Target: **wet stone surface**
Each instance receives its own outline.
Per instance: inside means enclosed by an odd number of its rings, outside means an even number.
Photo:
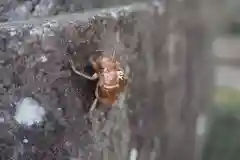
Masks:
[[[96,82],[87,80],[73,73],[69,65],[69,59],[73,59],[79,69],[83,70],[90,75],[94,73],[92,68],[88,61],[90,55],[99,54],[98,50],[102,40],[102,35],[106,26],[105,22],[114,24],[118,22],[108,14],[105,18],[96,17],[89,22],[69,22],[63,25],[55,22],[49,22],[38,25],[27,25],[12,27],[1,26],[0,33],[0,115],[0,126],[1,130],[0,139],[5,139],[0,146],[2,155],[18,159],[33,159],[40,160],[57,159],[59,160],[71,157],[78,157],[94,159],[99,158],[99,154],[93,154],[97,152],[90,132],[91,126],[86,118],[89,107],[95,98],[94,93]],[[11,149],[3,149],[2,145]],[[9,136],[10,141],[6,141]]]

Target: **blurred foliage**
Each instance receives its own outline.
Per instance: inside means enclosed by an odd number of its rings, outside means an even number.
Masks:
[[[238,118],[233,116],[227,113],[220,116],[216,117],[211,126],[204,150],[203,155],[203,160],[239,160],[240,156],[240,141],[239,137],[240,133],[240,122]]]
[[[215,101],[215,105],[213,108],[211,116],[212,121],[207,135],[205,147],[203,151],[203,160],[240,160],[240,137],[239,139],[240,132],[240,91],[236,89],[229,87],[217,87],[216,90],[214,99]]]
[[[232,107],[236,107],[240,109],[240,91],[236,89],[230,87],[224,86],[222,87],[220,87],[216,88],[214,97],[214,101],[217,106],[222,107],[229,107],[227,108]]]

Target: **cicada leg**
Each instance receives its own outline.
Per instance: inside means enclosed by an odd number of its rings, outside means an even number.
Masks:
[[[96,108],[98,99],[96,97],[93,102],[89,111],[89,117],[92,119],[93,118],[92,113],[95,109]]]
[[[98,99],[99,99],[98,88],[99,87],[98,84],[95,90],[95,95],[96,97],[93,102],[90,108],[89,113],[91,120],[92,118],[92,113],[95,109],[97,105]]]
[[[98,76],[96,72],[93,76],[90,76],[77,70],[75,65],[74,64],[72,60],[70,60],[70,64],[72,69],[77,75],[82,76],[87,79],[91,80],[95,80],[99,77]]]

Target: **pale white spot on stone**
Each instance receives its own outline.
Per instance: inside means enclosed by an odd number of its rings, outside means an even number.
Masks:
[[[39,105],[39,103],[33,99],[29,97],[28,97],[17,103],[16,108],[16,112],[14,118],[18,123],[23,125],[30,126],[34,124],[38,124],[42,122],[45,114],[45,111],[43,107]]]
[[[130,155],[129,160],[136,160],[138,155],[138,152],[136,148],[132,148],[130,152]]]
[[[28,143],[28,139],[24,138],[23,141],[23,143]]]
[[[70,146],[72,145],[71,142],[67,141],[66,140],[65,145],[69,147]]]
[[[128,6],[124,6],[123,8],[127,13],[130,9],[130,7]]]
[[[4,123],[5,122],[5,118],[4,117],[0,117],[0,123]]]
[[[10,36],[14,36],[18,33],[14,30],[10,31]]]
[[[54,33],[48,28],[43,28],[43,33],[45,33],[41,36],[46,36],[51,37],[49,36],[54,36]]]
[[[159,5],[158,10],[158,14],[161,15],[166,11],[166,9],[164,5]]]
[[[44,55],[40,57],[40,61],[43,63],[47,62],[48,58],[47,60],[47,57]]]
[[[43,30],[39,28],[32,28],[34,29],[30,30],[30,35],[42,35],[43,34]]]
[[[110,12],[111,16],[115,18],[116,19],[118,19],[119,18],[118,13],[113,11],[114,12]]]
[[[58,26],[60,25],[56,22],[48,22],[50,21],[46,22],[46,23],[42,25],[45,27],[50,26],[48,27],[53,28]]]

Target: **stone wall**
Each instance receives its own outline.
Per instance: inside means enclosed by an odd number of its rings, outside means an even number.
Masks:
[[[43,19],[32,19],[25,21],[15,21],[0,24],[1,39],[0,43],[1,89],[1,101],[0,106],[3,112],[1,125],[7,126],[2,138],[9,136],[16,143],[15,152],[15,159],[18,152],[23,157],[47,151],[46,159],[60,150],[58,159],[63,159],[63,149],[74,159],[100,159],[109,160],[113,159],[126,160],[135,156],[140,160],[153,160],[158,159],[173,160],[178,159],[193,160],[195,156],[195,137],[196,119],[209,103],[211,83],[210,69],[208,55],[204,49],[205,29],[201,21],[193,21],[199,17],[198,4],[193,3],[169,1],[166,8],[160,4],[155,5],[137,4],[131,6],[108,9],[101,11],[97,10],[89,12],[69,14]],[[108,111],[103,111],[108,114],[100,114],[105,106],[99,106],[99,109],[94,112],[94,116],[100,120],[89,123],[86,117],[89,107],[93,101],[96,82],[91,82],[73,73],[69,66],[69,59],[73,59],[80,67],[90,74],[94,73],[87,62],[90,55],[99,54],[98,50],[104,50],[106,54],[110,54],[114,46],[117,51],[117,56],[122,58],[122,62],[129,74],[130,80],[126,92],[120,96],[118,103]],[[40,147],[35,138],[28,138],[19,133],[25,133],[26,127],[21,131],[22,126],[14,121],[14,113],[20,101],[26,97],[32,97],[51,115],[46,119],[45,128],[38,131],[49,143]],[[113,29],[116,24],[120,25],[121,31],[120,35],[121,43],[116,45]],[[35,129],[30,129],[28,137],[35,134]],[[184,14],[192,15],[184,19]],[[59,126],[64,129],[57,130]],[[27,140],[27,144],[22,145]]]

